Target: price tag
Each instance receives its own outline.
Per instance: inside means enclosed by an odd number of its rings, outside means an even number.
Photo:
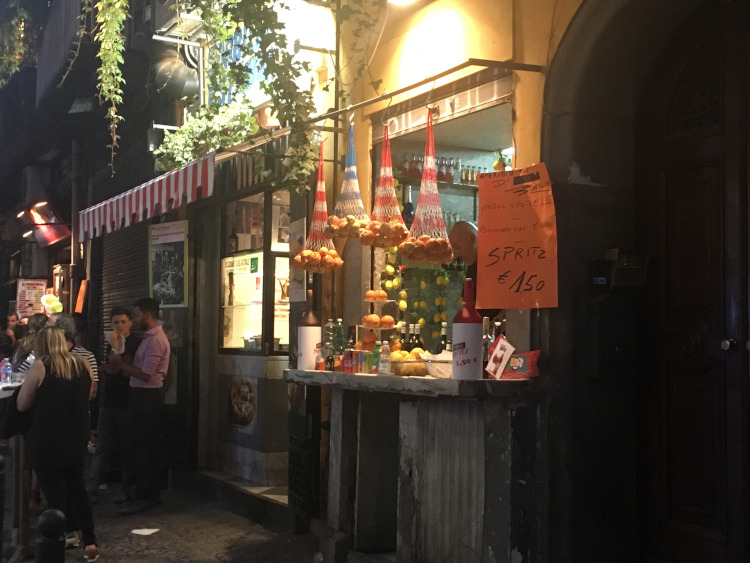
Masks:
[[[476,307],[481,309],[558,307],[557,242],[556,216],[551,184],[545,165],[539,164],[528,168],[480,175],[478,180],[479,192],[477,283]]]

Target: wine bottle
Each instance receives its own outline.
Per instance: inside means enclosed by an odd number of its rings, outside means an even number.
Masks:
[[[239,241],[236,227],[232,227],[231,235],[227,238],[227,254],[232,254],[237,252],[239,247],[238,248]]]
[[[482,361],[483,369],[483,378],[486,374],[486,369],[490,355],[490,349],[494,341],[494,335],[490,327],[490,321],[489,317],[483,317],[482,321],[483,323],[483,334],[482,353],[483,363]]]
[[[412,198],[411,187],[409,184],[406,188],[406,197],[403,206],[402,217],[404,221],[407,228],[411,228],[412,223],[414,219],[415,212],[414,207],[412,203]]]
[[[298,333],[298,345],[297,368],[303,370],[314,370],[316,365],[316,358],[320,351],[320,346],[322,334],[321,321],[319,317],[313,312],[313,290],[307,290],[306,303],[306,312],[298,323],[297,327]]]
[[[474,304],[474,281],[467,277],[464,281],[463,305],[453,318],[453,379],[478,380],[482,379],[483,368],[482,363],[482,344],[483,340],[482,323],[482,317],[476,310]]]
[[[447,335],[447,322],[443,321],[441,324],[441,333],[439,345],[437,352],[438,354],[444,351],[446,351],[447,347],[448,340]]]
[[[401,350],[407,352],[411,350],[410,343],[407,333],[407,323],[404,321],[402,321],[401,328]]]

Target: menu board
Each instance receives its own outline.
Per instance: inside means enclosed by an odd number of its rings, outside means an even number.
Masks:
[[[17,308],[17,313],[19,317],[28,317],[36,313],[44,313],[44,306],[41,301],[42,296],[46,293],[47,285],[47,281],[43,279],[19,279],[17,283],[17,294],[16,298]]]
[[[479,175],[478,184],[479,195],[477,285],[476,306],[481,309],[558,307],[557,232],[555,208],[551,185],[546,167],[543,163],[522,169]]]

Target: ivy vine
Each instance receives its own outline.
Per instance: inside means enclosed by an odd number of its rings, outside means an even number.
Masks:
[[[119,136],[117,132],[118,125],[123,119],[118,112],[118,107],[123,101],[123,92],[122,87],[124,81],[120,65],[124,62],[123,55],[125,50],[124,23],[128,16],[128,0],[98,0],[96,14],[96,31],[94,37],[99,44],[98,56],[100,60],[100,64],[97,70],[98,81],[97,85],[100,102],[105,108],[111,142],[108,146],[111,154],[110,166],[113,166],[113,161],[117,149]]]
[[[280,180],[288,182],[299,191],[308,188],[307,178],[314,171],[317,157],[312,141],[312,128],[304,123],[315,109],[310,91],[299,88],[300,79],[309,68],[295,59],[287,50],[287,41],[283,24],[279,19],[279,10],[288,9],[282,0],[230,0],[220,5],[212,0],[189,0],[181,5],[186,9],[199,11],[209,44],[214,46],[209,52],[207,71],[209,98],[207,102],[187,124],[175,132],[167,132],[163,143],[156,152],[160,169],[168,170],[201,156],[209,151],[227,147],[247,139],[258,131],[258,127],[241,95],[235,95],[233,110],[228,110],[224,105],[227,92],[240,93],[245,91],[261,76],[259,87],[268,97],[279,121],[290,124],[290,147],[284,155],[285,175]],[[244,117],[226,123],[223,116],[237,111]]]
[[[11,77],[23,67],[33,65],[35,61],[36,33],[31,24],[31,15],[21,0],[10,0],[0,14],[0,86],[4,85]]]

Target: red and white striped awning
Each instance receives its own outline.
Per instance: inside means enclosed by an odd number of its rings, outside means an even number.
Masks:
[[[180,206],[185,195],[188,203],[212,195],[214,183],[215,152],[208,155],[181,168],[167,173],[116,196],[79,212],[79,242],[91,238],[123,228]]]

